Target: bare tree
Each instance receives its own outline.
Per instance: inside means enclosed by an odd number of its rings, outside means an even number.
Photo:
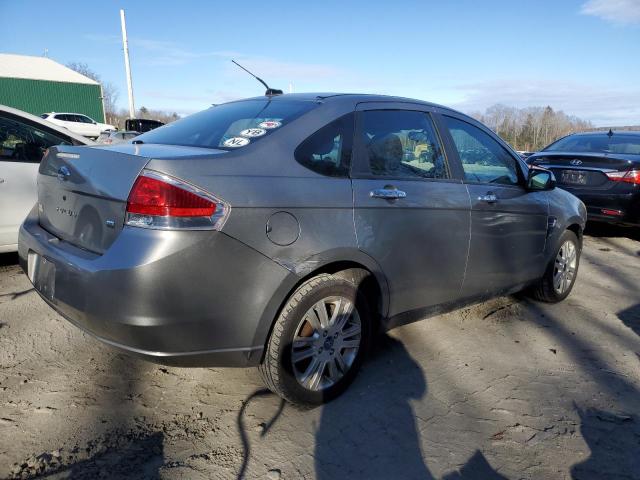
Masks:
[[[486,109],[484,113],[478,112],[470,113],[473,117],[484,123],[518,150],[536,151],[542,148],[555,140],[572,132],[592,129],[593,125],[588,121],[583,120],[574,116],[570,116],[561,111],[555,111],[551,106],[541,107],[531,107],[520,109],[499,104],[496,104]]]
[[[99,83],[101,83],[100,77],[97,73],[90,69],[87,63],[81,62],[69,62],[66,66],[71,69]]]
[[[106,119],[108,123],[113,123],[117,121],[118,114],[116,105],[119,94],[117,87],[110,82],[103,82],[99,74],[94,71],[84,62],[69,62],[67,67],[101,84],[102,89],[103,101]]]
[[[107,119],[107,123],[112,123],[116,121],[117,117],[117,107],[116,103],[119,96],[119,92],[117,88],[113,83],[109,82],[102,83],[102,88],[105,112]]]
[[[128,111],[117,108],[117,101],[119,97],[119,92],[116,86],[109,82],[103,82],[99,74],[92,70],[86,63],[80,62],[72,62],[67,64],[67,67],[94,80],[102,85],[102,91],[104,103],[105,114],[107,122],[119,128],[125,128],[125,120],[130,117]],[[157,120],[165,123],[169,123],[180,118],[176,112],[171,113],[165,111],[148,109],[143,106],[137,112],[138,118],[151,119]]]

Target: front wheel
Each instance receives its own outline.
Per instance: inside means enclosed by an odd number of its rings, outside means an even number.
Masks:
[[[353,380],[360,366],[370,340],[370,319],[367,303],[355,284],[337,276],[321,274],[303,283],[287,301],[274,326],[268,342],[264,358],[259,368],[261,374],[269,389],[292,403],[308,405],[315,405],[327,402],[343,392]]]
[[[569,230],[564,232],[559,241],[559,246],[554,257],[550,263],[538,285],[532,290],[532,296],[537,300],[549,303],[556,303],[565,299],[570,293],[575,283],[579,265],[581,250],[580,244],[575,233]]]

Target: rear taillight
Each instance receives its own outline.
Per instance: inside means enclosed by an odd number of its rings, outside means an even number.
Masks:
[[[606,172],[607,177],[612,181],[630,183],[636,185],[640,185],[640,170],[630,170],[628,171],[622,171]]]
[[[624,212],[620,211],[621,210],[609,209],[601,209],[601,213],[605,215],[612,216],[617,216],[619,217],[624,215]]]
[[[209,193],[194,186],[172,177],[155,172],[146,170],[136,179],[128,198],[126,212],[126,225],[150,228],[171,229],[220,229],[230,208],[226,203]]]

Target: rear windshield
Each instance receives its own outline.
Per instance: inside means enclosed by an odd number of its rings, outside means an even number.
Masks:
[[[582,135],[572,135],[561,139],[545,148],[544,151],[582,152],[626,154],[640,155],[640,135],[629,135],[615,133],[610,136],[606,134]]]
[[[223,104],[208,109],[141,135],[136,139],[146,143],[180,145],[223,149],[230,150],[243,147],[261,139],[317,106],[314,102],[275,101],[260,99]]]

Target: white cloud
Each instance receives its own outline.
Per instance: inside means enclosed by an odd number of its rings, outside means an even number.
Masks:
[[[640,125],[640,87],[630,88],[610,88],[566,82],[518,79],[508,79],[461,85],[455,87],[463,99],[450,106],[467,112],[483,110],[492,105],[498,103],[517,107],[542,106],[550,105],[554,109],[592,121],[596,126],[617,125]]]
[[[610,22],[618,24],[640,24],[640,0],[589,0],[582,4],[581,13],[585,15],[589,15],[598,17]]]
[[[197,59],[216,56],[216,52],[199,52],[185,49],[181,47],[175,42],[134,37],[130,37],[129,42],[130,54],[134,62],[149,66],[172,66],[183,65]],[[85,39],[105,44],[120,45],[122,40],[120,36],[114,35],[86,34]]]
[[[231,64],[230,59],[234,59],[259,76],[284,78],[298,81],[332,77],[341,73],[337,68],[330,65],[299,62],[289,62],[269,57],[255,55],[234,51],[199,51],[186,49],[175,42],[145,38],[131,37],[129,41],[132,62],[148,66],[158,67],[182,65],[196,61],[203,61],[207,58],[226,59],[229,63],[226,72],[234,76],[247,75]],[[108,35],[86,34],[84,38],[101,43],[116,44],[121,43],[121,38],[115,35]]]

